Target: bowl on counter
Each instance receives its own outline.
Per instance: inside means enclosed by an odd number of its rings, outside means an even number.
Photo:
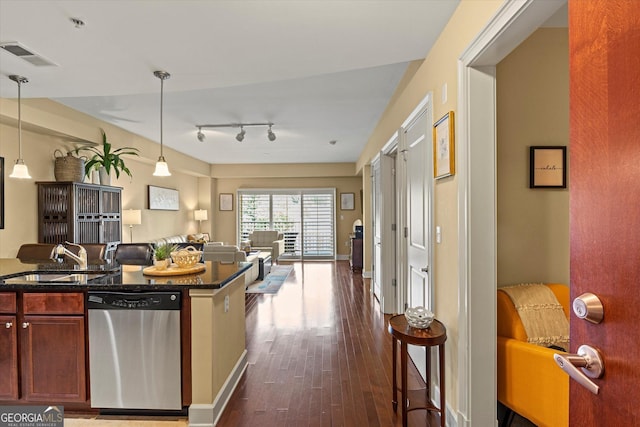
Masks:
[[[187,247],[176,251],[171,252],[171,257],[173,261],[178,267],[183,268],[189,268],[195,266],[201,259],[203,252],[196,250],[192,245]]]

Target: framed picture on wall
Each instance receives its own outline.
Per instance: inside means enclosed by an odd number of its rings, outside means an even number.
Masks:
[[[219,210],[222,211],[232,211],[233,209],[233,194],[229,193],[221,193],[219,196]]]
[[[455,163],[454,112],[450,111],[437,121],[433,126],[433,150],[434,172],[434,178],[438,179],[454,175],[455,171]]]
[[[179,194],[178,190],[150,185],[148,185],[148,205],[150,210],[179,210]]]
[[[343,210],[355,210],[355,193],[341,193],[340,196],[340,209]]]
[[[530,188],[566,188],[566,146],[530,146]]]

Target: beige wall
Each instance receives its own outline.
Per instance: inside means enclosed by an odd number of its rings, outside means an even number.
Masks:
[[[533,145],[569,145],[569,105],[568,34],[566,28],[542,28],[535,32],[497,66],[497,230],[497,274],[498,286],[510,284],[540,282],[569,283],[569,189],[529,189],[529,147]]]
[[[306,188],[336,188],[336,246],[337,255],[349,255],[349,235],[352,230],[353,222],[357,219],[362,219],[360,192],[362,188],[362,178],[356,176],[350,177],[340,176],[326,177],[298,177],[294,178],[286,177],[256,178],[215,178],[218,193],[230,193],[234,195],[234,211],[218,211],[217,202],[214,203],[215,207],[212,239],[237,244],[237,225],[236,220],[237,208],[235,204],[237,200],[236,193],[237,189]],[[355,210],[340,210],[339,199],[340,193],[355,193]],[[325,174],[332,174],[331,165],[327,165]],[[280,174],[288,172],[286,167],[280,169]],[[237,165],[238,169],[246,169],[246,165]],[[348,167],[353,172],[352,162]],[[336,168],[341,169],[340,163]],[[217,194],[213,200],[217,201]],[[229,167],[234,165],[225,165]]]
[[[404,87],[400,88],[401,92],[388,107],[369,140],[356,165],[356,170],[362,170],[372,159],[424,97],[431,91],[434,96],[434,120],[440,118],[448,111],[457,109],[458,57],[502,4],[503,0],[462,0],[458,7],[434,46],[409,83]],[[432,281],[434,285],[434,311],[438,319],[443,322],[447,329],[446,364],[446,379],[447,401],[454,414],[458,408],[458,260],[457,176],[436,181],[434,193],[434,222],[442,228],[442,243],[435,246]],[[447,85],[447,102],[441,102],[443,84]]]
[[[197,231],[198,224],[193,219],[193,210],[198,207],[209,208],[210,181],[208,177],[210,165],[176,152],[165,147],[165,154],[173,176],[166,178],[154,177],[152,173],[159,150],[158,144],[146,139],[73,110],[49,100],[23,99],[22,113],[23,121],[23,156],[33,180],[19,180],[8,178],[13,163],[18,156],[17,131],[16,123],[17,107],[15,100],[0,99],[0,156],[5,158],[5,221],[5,228],[0,231],[0,257],[15,257],[19,246],[24,243],[37,241],[37,181],[54,181],[54,150],[61,148],[72,148],[71,139],[99,142],[101,137],[100,128],[104,129],[109,140],[115,148],[122,146],[132,146],[141,150],[141,157],[127,157],[126,162],[133,175],[133,180],[122,174],[119,180],[112,176],[112,185],[123,187],[122,202],[124,209],[142,209],[142,224],[133,227],[134,241],[145,241],[160,237]],[[180,211],[147,210],[147,188],[148,184],[177,189],[180,193]],[[123,241],[129,242],[129,227],[123,227]]]
[[[0,257],[14,257],[21,243],[37,242],[37,189],[35,181],[54,181],[54,151],[59,148],[73,148],[69,140],[99,142],[101,138],[100,129],[104,129],[113,147],[130,146],[140,149],[141,156],[127,158],[126,162],[133,175],[133,180],[124,174],[118,179],[112,178],[112,185],[123,187],[122,198],[123,209],[142,209],[142,223],[133,227],[133,241],[145,241],[171,235],[197,232],[199,225],[193,218],[193,209],[208,209],[208,220],[202,222],[202,231],[210,233],[213,239],[236,243],[236,211],[218,211],[217,202],[219,193],[234,193],[240,188],[336,188],[337,197],[342,192],[353,192],[356,196],[356,209],[352,211],[337,211],[337,253],[345,256],[350,252],[347,244],[353,221],[362,217],[360,194],[362,187],[361,177],[355,176],[355,163],[316,164],[212,165],[179,153],[165,146],[164,153],[172,173],[171,177],[153,177],[153,168],[159,152],[159,144],[46,99],[26,99],[22,105],[23,129],[23,156],[33,178],[26,181],[5,178],[5,228],[0,231]],[[0,99],[0,156],[5,158],[5,166],[9,171],[18,155],[17,132],[17,102],[10,99]],[[147,185],[153,185],[177,189],[180,194],[180,211],[147,210]],[[123,241],[128,242],[130,238],[130,229],[126,225],[123,229]]]

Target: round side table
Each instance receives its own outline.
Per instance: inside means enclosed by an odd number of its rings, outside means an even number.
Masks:
[[[427,329],[420,329],[409,326],[404,314],[392,316],[389,320],[388,332],[392,335],[393,391],[393,398],[392,402],[394,413],[397,409],[397,347],[397,342],[400,341],[401,369],[401,402],[403,427],[407,427],[407,415],[410,410],[423,409],[440,413],[440,427],[445,427],[446,416],[445,395],[445,355],[444,344],[446,340],[446,328],[442,323],[435,319]],[[431,403],[430,393],[431,373],[430,352],[428,347],[426,353],[426,388],[422,390],[407,390],[407,378],[408,344],[426,347],[438,346],[439,370],[440,404],[439,408]]]

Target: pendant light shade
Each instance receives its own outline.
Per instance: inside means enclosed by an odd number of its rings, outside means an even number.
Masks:
[[[166,72],[162,71],[155,71],[154,75],[161,80],[161,87],[160,110],[160,155],[156,163],[155,170],[153,174],[155,176],[171,176],[167,163],[163,155],[163,94],[164,80],[170,78],[170,74]]]
[[[28,78],[16,75],[10,75],[9,78],[14,81],[18,84],[18,134],[19,150],[18,159],[17,159],[12,172],[9,176],[10,178],[25,179],[31,179],[31,176],[29,174],[28,169],[22,157],[21,128],[21,83],[28,83]]]

